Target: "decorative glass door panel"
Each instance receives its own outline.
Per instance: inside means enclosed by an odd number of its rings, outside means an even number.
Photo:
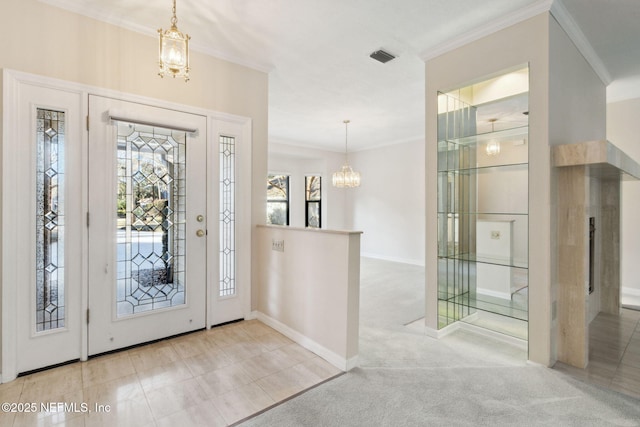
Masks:
[[[64,152],[65,112],[38,108],[36,125],[37,139],[36,174],[36,295],[36,331],[40,332],[65,327],[64,238],[65,234],[64,229],[64,196],[65,190],[64,179],[65,169]]]
[[[89,237],[89,356],[202,328],[205,324],[207,271],[207,233],[206,229],[207,191],[206,117],[96,96],[89,96],[90,127],[89,134],[89,207],[90,216]]]
[[[220,268],[219,297],[226,297],[236,295],[235,247],[235,137],[220,136],[219,141],[220,181]]]
[[[117,149],[118,169],[117,194],[117,220],[115,233],[117,237],[117,316],[121,317],[151,310],[176,306],[185,303],[185,203],[186,133],[131,123],[118,123]]]

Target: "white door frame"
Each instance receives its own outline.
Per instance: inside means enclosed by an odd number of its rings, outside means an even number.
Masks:
[[[251,190],[252,122],[250,118],[190,106],[71,82],[3,68],[2,141],[11,141],[19,138],[18,117],[20,100],[18,95],[20,85],[31,85],[80,94],[83,100],[82,115],[88,117],[88,95],[93,94],[206,116],[208,120],[207,145],[212,150],[217,149],[218,143],[217,123],[226,122],[241,126],[242,135],[237,154],[237,167],[239,172],[236,185],[238,198],[237,231],[237,282],[242,291],[244,318],[251,317]],[[17,152],[2,144],[2,187],[0,211],[2,238],[0,267],[1,323],[1,361],[0,384],[17,378],[17,340],[18,335],[17,279],[17,260],[13,246],[21,239],[11,221],[21,214],[11,209],[19,195],[12,188],[10,177],[18,176],[17,163]],[[85,226],[82,238],[82,272],[81,299],[82,303],[81,342],[81,360],[88,360],[88,329],[86,321],[86,313],[88,306],[88,277],[87,264],[88,232]],[[216,295],[218,263],[218,250],[217,239],[208,239],[208,263],[212,272],[208,274],[207,292],[208,298],[206,318],[207,329],[211,326],[211,311],[210,295]],[[82,134],[82,161],[83,165],[82,210],[88,212],[87,155],[88,131]],[[218,226],[218,213],[215,209],[207,214],[209,230],[216,230]]]

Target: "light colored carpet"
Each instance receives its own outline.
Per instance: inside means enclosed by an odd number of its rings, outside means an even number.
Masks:
[[[595,386],[582,383],[560,372],[526,363],[526,352],[517,346],[461,330],[438,341],[403,325],[424,316],[424,268],[363,258],[362,265],[360,347],[360,367],[309,391],[243,423],[243,426],[420,426],[606,426],[640,426],[640,401]]]

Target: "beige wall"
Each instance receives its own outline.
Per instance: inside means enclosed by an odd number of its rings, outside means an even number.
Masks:
[[[344,371],[354,367],[358,353],[359,329],[360,249],[360,232],[315,230],[278,226],[257,227],[259,260],[258,278],[259,284],[258,318],[332,363]],[[274,241],[283,243],[283,251],[271,249]]]
[[[640,257],[640,223],[637,219],[640,208],[640,181],[632,180],[626,180],[621,183],[622,192],[621,199],[621,228],[622,232],[620,238],[621,268],[621,284],[624,303],[626,296],[630,297],[629,303],[635,303],[640,297],[640,267],[637,261]],[[640,98],[607,104],[607,138],[615,145],[634,159],[640,159],[640,133],[638,129],[638,122],[640,118]]]
[[[4,42],[0,46],[0,68],[7,68],[90,85],[248,117],[252,119],[253,138],[252,155],[252,224],[264,223],[267,139],[268,76],[264,73],[195,52],[191,53],[191,80],[187,83],[179,79],[157,77],[157,38],[126,30],[32,0],[5,2],[0,18],[0,36]],[[255,309],[256,291],[252,286],[252,305]]]
[[[437,92],[450,90],[483,80],[490,76],[528,64],[530,72],[529,105],[529,169],[529,200],[530,204],[529,221],[530,230],[536,230],[536,239],[530,239],[529,262],[529,360],[546,365],[552,364],[551,347],[551,324],[550,291],[551,275],[549,258],[551,243],[550,218],[549,145],[548,141],[549,65],[548,49],[549,41],[549,14],[545,13],[502,30],[426,62],[426,130],[427,138],[426,161],[427,178],[426,259],[427,327],[437,329],[437,220],[436,209],[437,191],[436,156],[437,128]]]
[[[445,91],[464,86],[504,70],[528,63],[530,72],[529,109],[529,230],[535,230],[535,238],[529,238],[529,360],[545,365],[553,365],[557,355],[557,332],[556,309],[557,305],[556,266],[555,175],[550,163],[550,145],[603,138],[605,114],[605,87],[550,13],[544,13],[433,59],[426,63],[426,90],[427,112],[426,118],[427,146],[427,165],[427,248],[426,252],[427,280],[427,326],[435,329],[437,325],[437,297],[436,186],[437,90]]]
[[[555,19],[551,19],[549,27],[549,104],[548,108],[549,126],[549,145],[566,144],[606,139],[606,87],[560,26]],[[552,244],[550,248],[551,290],[552,314],[565,309],[557,306],[558,296],[558,287],[560,276],[556,261],[559,257],[556,242],[558,234],[556,220],[557,180],[555,167],[550,169],[551,184],[551,226]],[[552,355],[558,355],[558,338],[559,330],[557,316],[553,316],[551,350]],[[585,234],[588,229],[588,224],[579,224],[578,226]],[[601,224],[600,212],[596,212],[596,224]],[[581,318],[587,313],[580,313]],[[580,299],[586,294],[581,293]],[[590,305],[597,305],[595,301]]]

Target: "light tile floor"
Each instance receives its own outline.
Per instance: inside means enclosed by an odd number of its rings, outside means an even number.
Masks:
[[[640,311],[623,309],[620,316],[601,313],[591,322],[589,330],[589,363],[586,369],[578,369],[562,363],[557,363],[554,368],[565,372],[581,380],[608,388],[640,399]]]
[[[36,412],[0,413],[0,426],[137,426],[224,426],[232,424],[341,373],[337,368],[257,320],[250,320],[194,333],[60,367],[21,377],[12,382],[0,385],[0,402],[21,403],[36,403]],[[42,412],[41,404],[52,404],[65,401],[69,406]],[[109,406],[109,412],[96,410],[96,405]],[[92,412],[85,414],[83,404]]]

